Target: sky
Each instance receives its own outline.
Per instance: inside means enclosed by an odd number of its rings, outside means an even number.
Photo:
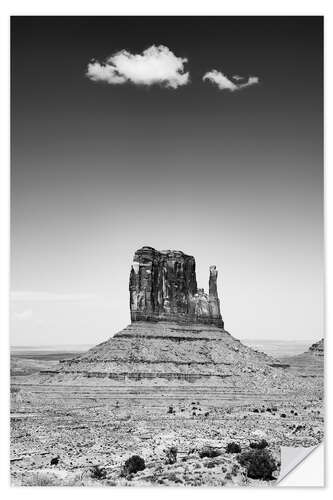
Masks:
[[[198,287],[208,288],[209,265],[215,264],[219,271],[218,288],[225,327],[236,338],[315,341],[323,336],[323,58],[322,17],[12,17],[11,36],[11,345],[94,344],[105,340],[130,323],[128,282],[133,253],[144,244],[159,249],[178,249],[196,257]]]

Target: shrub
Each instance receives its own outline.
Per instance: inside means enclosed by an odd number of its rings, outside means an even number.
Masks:
[[[259,411],[256,407],[254,410],[253,408],[253,413],[259,413]]]
[[[176,463],[177,459],[177,455],[178,451],[176,447],[170,447],[165,451],[166,455],[167,458],[166,463],[171,465],[172,464]]]
[[[98,465],[94,465],[90,470],[91,474],[91,477],[94,479],[101,480],[106,478],[106,474],[107,474],[105,469]]]
[[[286,414],[285,413],[281,413],[280,416],[282,418],[286,418]]]
[[[58,465],[60,458],[59,454],[58,456],[52,458],[50,462],[50,465]]]
[[[269,451],[265,449],[257,450],[259,449],[256,449],[245,452],[243,452],[238,458],[239,463],[246,468],[247,474],[248,477],[254,479],[273,480],[272,473],[277,469],[277,465],[273,457]]]
[[[207,468],[213,468],[217,465],[216,462],[212,461],[205,464],[206,469]]]
[[[176,473],[174,472],[172,472],[164,476],[164,479],[170,481],[168,482],[173,482],[178,484],[181,483],[182,483],[182,479],[178,477]]]
[[[239,466],[237,464],[233,464],[231,471],[231,474],[234,476],[236,476],[239,470]]]
[[[260,440],[262,441],[256,442],[252,442],[250,443],[250,447],[253,449],[263,449],[269,446],[268,442],[264,439]]]
[[[199,453],[200,458],[208,457],[209,458],[214,458],[220,455],[221,455],[221,451],[216,448],[214,448],[210,446],[204,446],[200,452]]]
[[[170,414],[172,414],[174,411],[173,406],[169,406],[167,413]]]
[[[143,458],[137,455],[134,455],[127,459],[122,469],[121,475],[123,476],[127,476],[131,474],[134,474],[145,469],[145,462]]]
[[[226,452],[229,453],[239,453],[241,452],[241,448],[240,445],[234,442],[231,442],[227,444],[226,448]]]

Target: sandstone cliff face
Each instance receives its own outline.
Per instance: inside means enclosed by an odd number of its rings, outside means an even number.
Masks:
[[[223,329],[223,324],[217,290],[217,277],[218,273],[215,266],[210,266],[209,289],[209,294],[205,293],[203,289],[198,289],[196,280],[195,261],[194,257],[187,255],[180,251],[171,250],[159,251],[147,246],[135,251],[129,282],[131,318],[132,322],[141,321],[173,321],[187,324],[192,323],[198,323],[213,324]]]

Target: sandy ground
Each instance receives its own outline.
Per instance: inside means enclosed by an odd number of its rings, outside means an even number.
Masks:
[[[317,378],[309,377],[309,392],[300,394],[258,394],[239,391],[229,392],[220,385],[181,384],[135,383],[102,385],[101,381],[77,380],[72,384],[43,383],[38,374],[38,369],[45,369],[45,363],[54,366],[55,360],[35,360],[27,359],[24,373],[24,358],[13,359],[11,397],[11,476],[13,485],[97,485],[106,486],[129,485],[181,485],[200,486],[273,485],[279,471],[278,466],[271,480],[264,481],[248,478],[245,469],[239,463],[239,454],[226,452],[227,444],[235,441],[243,451],[248,450],[250,443],[266,439],[270,453],[279,465],[280,446],[310,446],[321,442],[323,435],[323,418],[322,399]],[[122,478],[121,473],[125,461],[135,453],[145,459],[146,469]],[[220,454],[213,458],[199,456],[206,445],[214,447]],[[91,472],[92,465],[101,466],[105,471],[105,478],[96,479]],[[176,463],[169,463],[167,452],[172,447],[177,449]],[[57,465],[51,465],[51,458],[59,457]]]

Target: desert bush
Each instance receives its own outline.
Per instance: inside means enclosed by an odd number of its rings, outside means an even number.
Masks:
[[[234,476],[236,476],[239,470],[239,466],[237,464],[233,464],[231,471],[231,474]]]
[[[214,468],[217,464],[216,462],[212,461],[207,463],[204,465],[206,468]]]
[[[164,479],[174,483],[178,484],[182,483],[182,479],[178,476],[177,475],[175,472],[172,472],[163,476]]]
[[[268,442],[264,439],[263,439],[258,442],[251,442],[250,444],[250,448],[255,449],[263,449],[269,446]]]
[[[91,476],[93,479],[102,480],[106,478],[107,473],[105,469],[98,465],[94,465],[90,470],[91,474]]]
[[[166,457],[166,463],[171,465],[172,464],[176,463],[177,459],[177,455],[178,451],[176,447],[171,447],[166,450],[165,449]]]
[[[286,414],[285,413],[281,413],[280,416],[282,418],[286,418]]]
[[[58,454],[57,456],[52,458],[50,461],[50,465],[58,465],[60,458],[60,457]]]
[[[254,449],[242,453],[238,458],[239,463],[246,468],[247,474],[248,477],[254,479],[273,480],[272,473],[277,469],[277,465],[273,457],[270,452],[266,449]]]
[[[210,458],[214,458],[222,454],[220,450],[216,448],[209,446],[204,446],[199,452],[200,459],[201,458],[207,457]]]
[[[174,409],[173,406],[169,406],[167,413],[170,414],[174,413]]]
[[[241,448],[239,444],[234,442],[231,442],[227,444],[226,448],[226,452],[229,453],[239,453],[241,452]]]
[[[143,458],[137,455],[134,455],[127,459],[122,469],[121,476],[127,476],[131,474],[134,474],[145,469],[145,462]]]

